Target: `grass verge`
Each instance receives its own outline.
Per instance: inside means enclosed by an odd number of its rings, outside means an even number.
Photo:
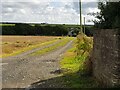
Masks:
[[[90,71],[86,70],[89,68],[87,67],[87,69],[85,63],[87,59],[87,58],[89,55],[90,51],[92,48],[92,38],[91,41],[87,42],[86,41],[91,38],[89,38],[85,36],[80,37],[82,36],[78,37],[78,40],[75,41],[71,49],[70,49],[65,53],[63,58],[60,63],[61,67],[62,71],[63,69],[63,74],[64,78],[63,76],[64,84],[67,86],[65,87],[74,88],[94,88],[98,87],[98,85],[94,80],[92,76],[88,73]],[[88,67],[90,68],[92,67]]]

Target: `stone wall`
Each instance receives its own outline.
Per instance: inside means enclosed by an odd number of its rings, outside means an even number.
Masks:
[[[106,30],[95,30],[94,36],[94,40],[93,57],[93,73],[96,78],[101,84],[101,86],[106,87],[120,87],[120,30],[116,29],[117,30],[108,29]]]

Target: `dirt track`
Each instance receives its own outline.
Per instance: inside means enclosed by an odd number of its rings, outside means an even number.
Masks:
[[[28,89],[36,86],[32,86],[33,84],[37,82],[46,80],[59,76],[59,74],[55,74],[51,72],[53,72],[60,69],[59,64],[59,60],[60,60],[62,55],[65,51],[71,47],[72,41],[68,42],[65,46],[51,52],[43,55],[37,56],[31,56],[27,55],[29,54],[37,50],[38,49],[34,50],[33,50],[17,56],[15,57],[5,58],[3,59],[2,70],[2,87],[5,88],[28,88]],[[42,87],[51,87],[51,86],[52,84],[52,88],[53,87],[63,87],[59,84],[61,83],[58,83],[58,86],[54,86],[51,82],[51,85],[49,84],[50,85],[46,84],[43,86],[39,86]],[[46,47],[48,46],[44,47],[44,48],[48,48]],[[50,44],[49,48],[51,46]],[[42,83],[44,83],[43,81]]]

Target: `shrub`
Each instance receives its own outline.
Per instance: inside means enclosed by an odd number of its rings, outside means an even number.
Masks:
[[[77,37],[77,48],[76,52],[77,54],[77,58],[78,60],[82,60],[83,64],[82,62],[82,66],[81,67],[80,65],[80,70],[81,74],[87,75],[91,75],[92,73],[92,55],[91,57],[92,53],[93,42],[92,38],[86,36],[82,34],[79,34]],[[82,70],[81,68],[82,67]]]

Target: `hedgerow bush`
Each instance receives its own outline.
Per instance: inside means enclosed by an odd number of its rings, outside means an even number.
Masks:
[[[76,57],[77,59],[82,61],[82,64],[80,66],[80,73],[86,75],[91,75],[92,73],[92,58],[91,60],[92,56],[91,56],[93,45],[93,41],[92,37],[87,37],[87,36],[83,34],[79,34],[77,37],[77,44],[76,48],[77,46],[76,50],[77,56]]]

